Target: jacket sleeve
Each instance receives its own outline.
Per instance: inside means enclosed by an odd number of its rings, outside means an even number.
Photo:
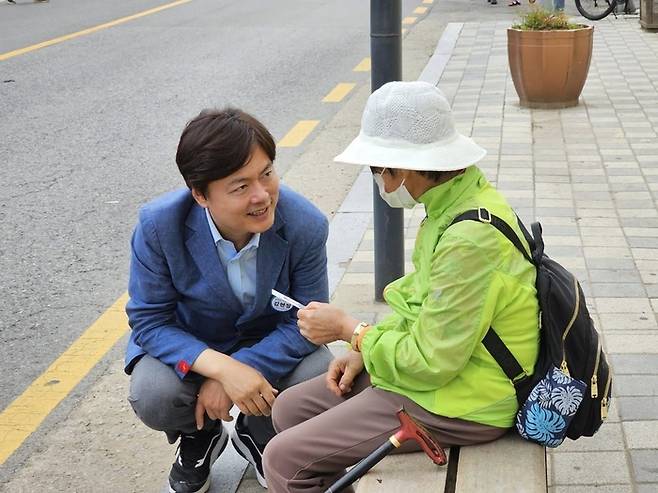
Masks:
[[[316,350],[317,346],[311,343],[300,334],[297,324],[296,309],[292,309],[283,321],[279,323],[273,331],[253,346],[241,349],[232,354],[232,357],[257,369],[272,384],[292,371],[297,364],[307,355]],[[328,224],[326,219],[322,218],[322,223],[295,265],[291,266],[290,296],[304,305],[312,301],[328,302],[328,289],[326,243],[328,232]]]
[[[180,379],[185,376],[201,352],[209,346],[186,331],[178,324],[175,311],[179,298],[179,294],[173,284],[167,262],[160,245],[155,227],[145,211],[142,211],[131,240],[131,255],[129,285],[129,300],[126,306],[130,326],[134,334],[135,342],[151,356],[174,368]]]
[[[489,245],[475,244],[470,240],[452,235],[442,238],[433,256],[428,293],[422,304],[419,314],[415,319],[402,318],[389,320],[397,327],[381,327],[377,324],[365,334],[362,344],[362,349],[365,365],[374,382],[378,380],[403,388],[418,391],[434,390],[447,384],[466,366],[476,346],[484,336],[494,312],[499,284],[496,280],[496,267],[495,254],[497,247],[495,235],[487,235]]]

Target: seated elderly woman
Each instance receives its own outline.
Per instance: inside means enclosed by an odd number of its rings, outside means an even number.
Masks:
[[[386,286],[384,297],[393,313],[374,325],[356,319],[333,305],[313,302],[298,312],[300,333],[317,345],[341,339],[352,343],[350,353],[333,361],[327,374],[288,389],[277,398],[273,410],[274,427],[279,434],[268,444],[263,460],[267,484],[272,492],[323,492],[350,467],[375,449],[400,427],[396,412],[402,408],[428,429],[443,446],[476,444],[496,439],[512,427],[517,409],[514,386],[481,342],[491,326],[530,375],[537,359],[539,343],[538,310],[534,266],[493,226],[475,221],[463,221],[448,227],[455,217],[466,211],[483,207],[502,219],[523,239],[513,210],[474,164],[483,158],[487,151],[456,131],[447,99],[435,86],[421,82],[391,82],[371,94],[363,114],[361,133],[335,161],[370,166],[382,198],[392,207],[412,207],[421,202],[427,212],[416,239],[413,257],[414,271]],[[413,450],[418,445],[406,441],[401,451]]]

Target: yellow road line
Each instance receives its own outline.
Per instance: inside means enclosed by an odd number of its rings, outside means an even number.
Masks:
[[[129,21],[149,15],[190,2],[191,0],[177,0],[177,1],[154,8],[132,15],[120,18],[113,21],[95,26],[90,28],[52,39],[20,49],[0,54],[0,61],[1,61],[60,43],[86,35],[121,24],[125,23]]]
[[[417,19],[418,18],[414,17],[409,16],[411,17],[406,17],[402,20],[402,24],[405,25],[409,25],[415,23],[415,22]]]
[[[408,32],[408,29],[404,28],[401,29],[401,34],[404,35]]]
[[[365,57],[353,70],[353,71],[360,72],[366,72],[371,70],[371,61],[370,57]]]
[[[301,144],[305,138],[309,135],[318,124],[320,120],[301,120],[284,136],[278,144],[278,147],[295,147]]]
[[[127,318],[124,309],[128,297],[127,293],[122,296],[104,313],[40,376],[0,414],[0,466],[9,457],[67,395],[128,330]]]
[[[414,11],[415,14],[417,14],[421,15],[426,13],[428,9],[427,7],[424,7],[420,6],[422,7],[417,7]]]
[[[338,102],[342,101],[347,94],[355,87],[356,83],[338,83],[334,89],[324,97],[323,102]]]

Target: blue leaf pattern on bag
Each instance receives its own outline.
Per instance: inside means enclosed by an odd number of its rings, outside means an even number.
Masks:
[[[545,408],[550,407],[551,399],[552,386],[550,380],[544,378],[537,384],[530,394],[528,400],[531,401],[536,401],[540,405]]]
[[[572,380],[572,378],[568,375],[564,374],[562,371],[555,367],[553,367],[552,376],[552,380],[556,382],[557,384],[568,385]]]
[[[544,409],[535,403],[530,408],[526,416],[526,433],[534,440],[542,442],[546,442],[552,439],[555,435],[560,433],[565,427],[565,421],[560,415],[550,410]]]
[[[560,439],[549,440],[546,442],[546,446],[552,448],[554,448],[558,446],[563,442],[564,438],[562,438]]]
[[[566,386],[564,387],[558,387],[551,392],[551,404],[563,415],[571,416],[575,414],[583,398],[582,392],[577,388],[573,386]]]
[[[549,447],[556,447],[562,443],[565,438],[569,424],[577,412],[587,388],[586,384],[563,373],[555,367],[551,367],[545,376],[533,389],[516,416],[516,426],[519,433],[522,437]]]

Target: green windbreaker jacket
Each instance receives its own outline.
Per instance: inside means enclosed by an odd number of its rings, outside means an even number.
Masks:
[[[415,270],[387,286],[383,296],[394,312],[374,326],[365,335],[362,344],[364,362],[373,384],[377,387],[405,395],[430,412],[498,427],[512,427],[517,406],[513,385],[481,342],[488,328],[492,326],[526,371],[531,375],[537,357],[539,344],[538,307],[535,285],[536,270],[507,239],[491,225],[470,221],[463,221],[446,230],[451,221],[462,212],[482,206],[505,221],[523,238],[512,209],[500,193],[491,186],[478,168],[472,165],[462,174],[425,192],[419,200],[426,208],[426,216],[419,229],[412,258]]]

